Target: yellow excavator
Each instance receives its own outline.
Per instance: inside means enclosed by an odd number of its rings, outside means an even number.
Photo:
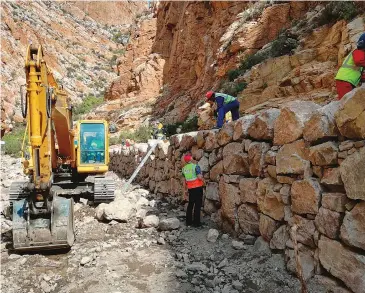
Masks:
[[[62,86],[58,85],[44,59],[42,47],[28,46],[25,60],[26,90],[21,86],[21,105],[23,117],[27,119],[27,125],[23,141],[23,170],[30,180],[12,183],[9,194],[10,206],[9,211],[13,221],[13,250],[20,250],[63,249],[72,247],[75,239],[74,229],[73,206],[74,198],[84,197],[95,203],[108,202],[114,200],[114,181],[105,178],[105,174],[108,170],[109,157],[108,140],[108,125],[106,121],[98,120],[79,120],[73,128],[72,111],[70,100]]]

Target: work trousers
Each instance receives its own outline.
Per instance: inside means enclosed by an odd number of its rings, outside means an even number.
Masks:
[[[203,187],[198,187],[196,188],[188,189],[189,197],[189,201],[186,213],[186,222],[187,226],[192,224],[197,226],[200,225],[200,213],[202,205],[203,193]],[[193,209],[194,211],[194,217],[193,214]]]
[[[235,121],[239,119],[239,104],[238,100],[236,100],[232,102],[225,105],[224,106],[224,110],[225,114],[229,112],[231,112],[232,116],[232,121]]]
[[[348,82],[339,80],[336,80],[336,87],[338,95],[338,100],[342,99],[343,96],[354,89],[355,87],[355,86]]]

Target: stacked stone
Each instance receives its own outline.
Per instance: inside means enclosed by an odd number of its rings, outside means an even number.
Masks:
[[[169,143],[160,143],[154,155],[146,165],[138,180],[154,192],[174,196],[182,196],[183,179],[181,175],[181,158],[184,153],[191,152],[203,171],[207,183],[204,210],[223,228],[243,237],[247,235],[260,236],[270,244],[271,249],[285,253],[288,270],[295,272],[294,241],[291,237],[296,237],[305,279],[326,271],[343,281],[353,292],[365,292],[365,117],[365,88],[360,88],[347,95],[343,99],[321,107],[311,102],[297,101],[288,103],[282,109],[270,109],[255,115],[244,116],[234,123],[225,124],[221,130],[202,131],[173,136]],[[130,151],[129,158],[127,152],[112,155],[112,169],[120,171],[123,176],[129,176],[133,171],[131,166],[135,166],[140,159],[135,151]],[[296,234],[289,233],[293,226],[297,227]]]

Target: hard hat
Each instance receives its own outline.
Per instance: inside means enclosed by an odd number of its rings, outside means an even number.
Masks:
[[[211,99],[214,94],[214,92],[212,91],[208,91],[206,94],[206,96],[207,100]]]
[[[357,49],[365,49],[365,33],[363,33],[360,37],[357,43]]]
[[[192,159],[192,158],[191,154],[188,154],[184,155],[184,161],[187,163],[191,161]]]

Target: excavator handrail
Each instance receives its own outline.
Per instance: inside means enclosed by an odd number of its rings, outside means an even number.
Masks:
[[[27,136],[28,130],[28,122],[26,123],[26,127],[25,129],[23,138],[21,151],[22,155],[22,159],[24,159],[24,155],[25,151],[24,150],[25,144],[25,140]]]

